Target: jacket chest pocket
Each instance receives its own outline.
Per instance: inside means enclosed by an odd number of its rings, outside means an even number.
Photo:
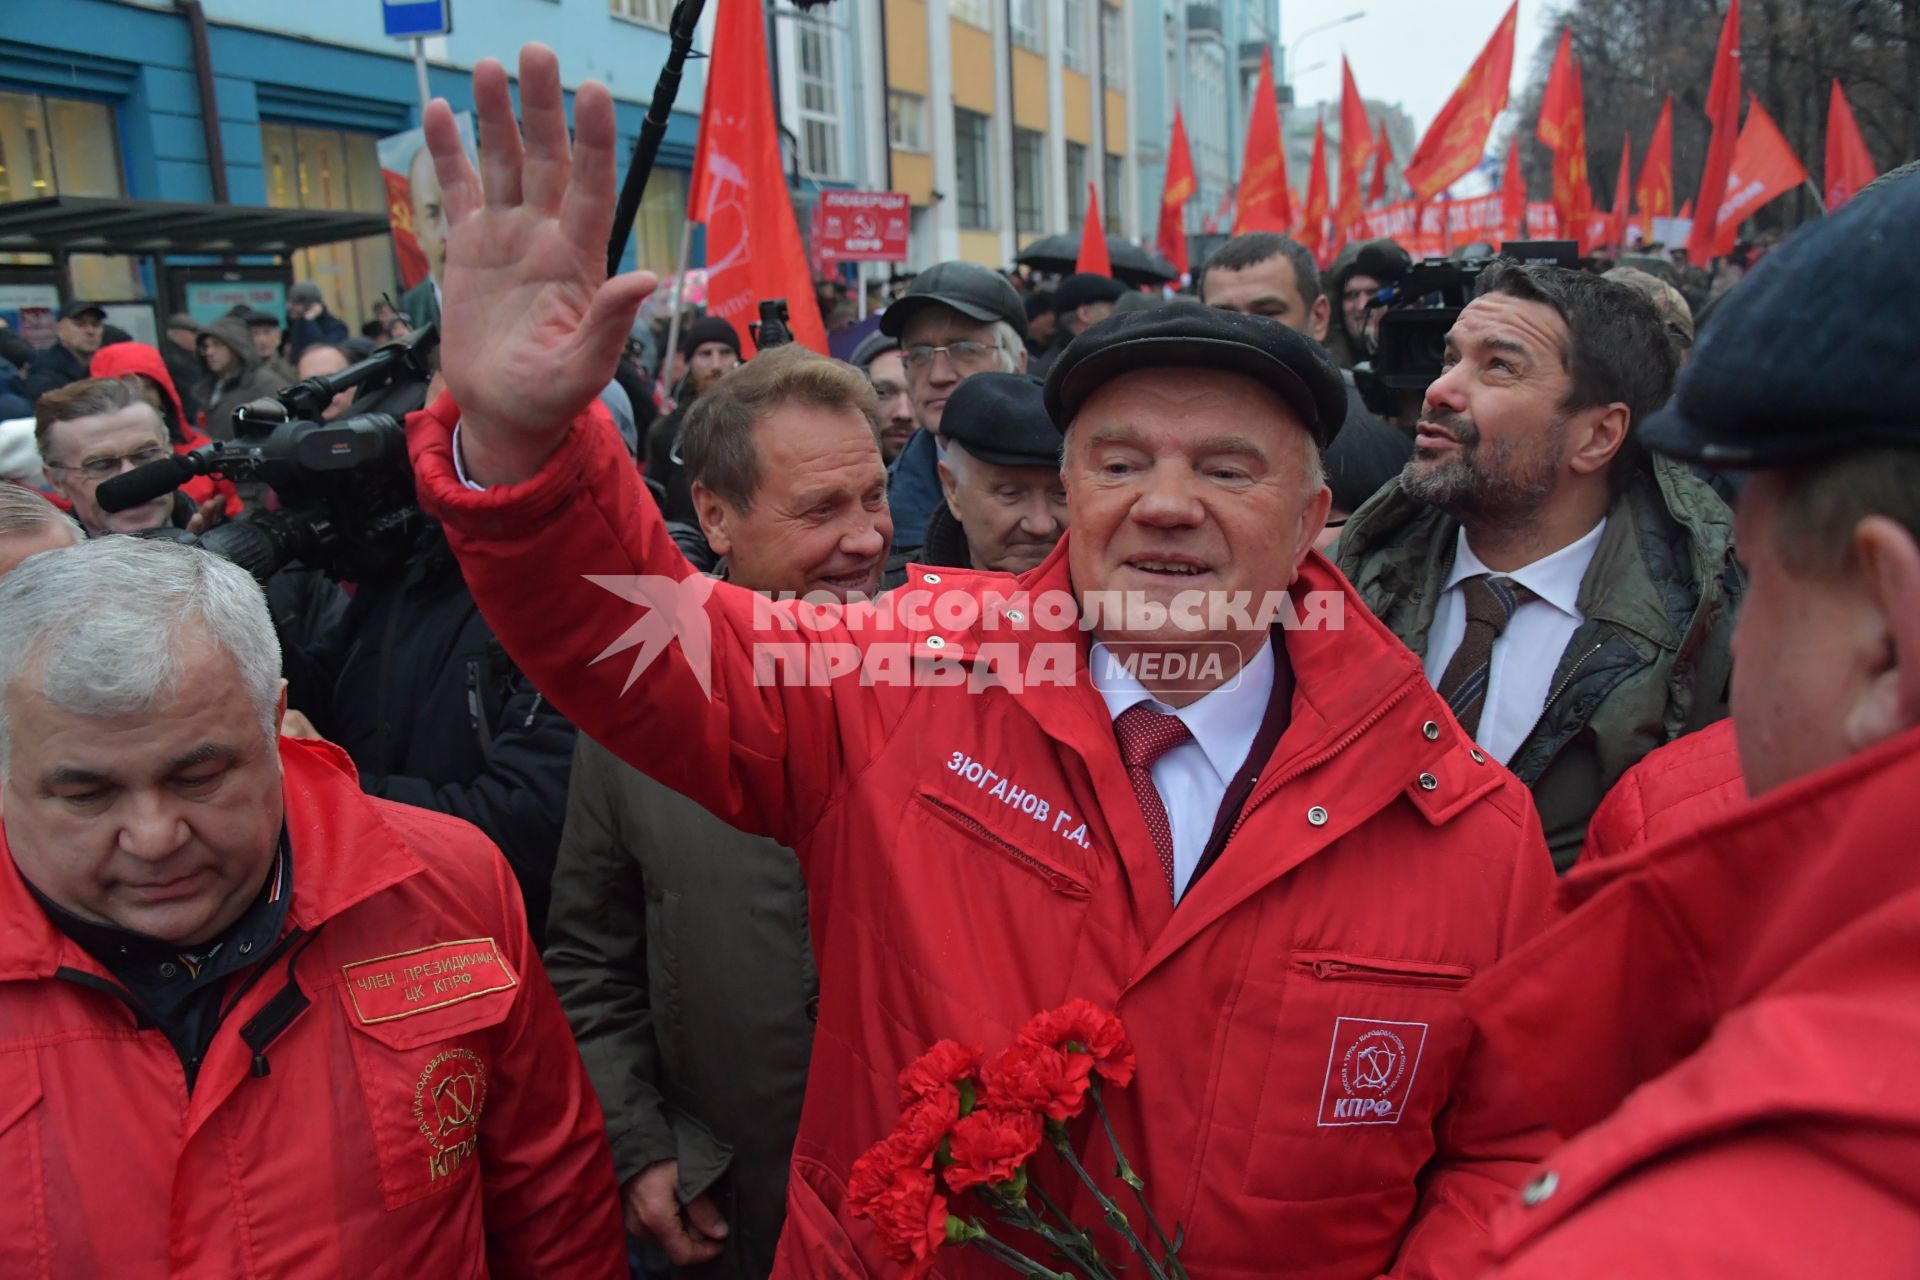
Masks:
[[[1474,973],[1468,965],[1304,949],[1290,955],[1253,1126],[1244,1188],[1249,1195],[1282,1200],[1315,1200],[1404,1187],[1411,1197],[1414,1178],[1434,1153],[1434,1120],[1448,1102],[1471,1032],[1457,999]]]
[[[470,1187],[477,1175],[482,1129],[492,1082],[493,1032],[510,1011],[515,992],[502,989],[462,1003],[380,1021],[364,1021],[343,984],[340,997],[365,1110],[379,1164],[385,1208],[391,1210],[455,1187]]]
[[[0,1188],[5,1190],[0,1202],[0,1275],[8,1277],[52,1277],[51,1250],[46,1198],[48,1181],[45,1173],[41,1118],[43,1090],[37,1057],[31,1050],[0,1054]]]

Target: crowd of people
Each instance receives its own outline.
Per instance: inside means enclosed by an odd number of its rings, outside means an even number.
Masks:
[[[108,511],[98,487],[129,469],[234,437],[234,410],[409,331],[391,307],[354,338],[310,283],[291,288],[287,315],[173,316],[159,348],[107,332],[101,307],[70,304],[47,351],[2,351],[33,458],[0,487],[0,819],[14,874],[0,877],[0,1274],[811,1276],[1004,1274],[984,1251],[934,1248],[966,1198],[943,1199],[915,1258],[858,1209],[859,1157],[894,1128],[907,1067],[937,1040],[1001,1045],[1036,1012],[1084,998],[1121,1016],[1138,1070],[1106,1110],[1193,1277],[1908,1276],[1920,1267],[1914,869],[1906,854],[1920,755],[1920,335],[1916,166],[1887,175],[1835,215],[1736,265],[1478,262],[1432,374],[1409,400],[1369,394],[1382,317],[1410,263],[1391,241],[1352,245],[1327,269],[1285,235],[1234,236],[1195,270],[1189,293],[943,262],[904,280],[842,361],[789,344],[752,352],[722,316],[633,319],[653,281],[603,272],[615,148],[608,95],[582,85],[569,138],[553,55],[523,52],[516,117],[497,61],[473,72],[483,165],[468,161],[444,102],[425,121],[448,224],[436,381],[408,426],[419,514],[382,570],[343,583],[296,562],[260,582],[194,540],[275,505],[266,489],[205,475],[143,505]],[[1066,1216],[1111,1240],[1107,1195],[1036,1174]],[[1083,1120],[1062,1131],[1114,1202],[1133,1203]]]

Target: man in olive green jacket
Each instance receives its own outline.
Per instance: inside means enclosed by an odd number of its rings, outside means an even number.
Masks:
[[[1429,677],[1484,748],[1532,789],[1557,869],[1577,858],[1589,818],[1609,788],[1646,752],[1726,716],[1731,634],[1742,582],[1732,551],[1731,512],[1707,485],[1681,464],[1638,452],[1631,429],[1668,396],[1677,361],[1654,309],[1618,285],[1556,269],[1499,264],[1484,273],[1480,293],[1454,323],[1444,372],[1427,393],[1412,463],[1346,523],[1332,556],[1376,615],[1427,664]],[[1499,625],[1480,608],[1482,650],[1472,655],[1475,606],[1465,595],[1476,578],[1504,585]]]

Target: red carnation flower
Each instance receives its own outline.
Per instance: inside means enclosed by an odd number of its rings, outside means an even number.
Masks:
[[[981,1051],[978,1046],[964,1046],[951,1039],[944,1039],[935,1044],[901,1071],[899,1078],[902,1106],[908,1106],[920,1099],[950,1087],[973,1075],[977,1068]]]
[[[985,1107],[1006,1111],[1032,1111],[1062,1123],[1083,1111],[1090,1075],[1091,1059],[1086,1055],[1070,1055],[1050,1046],[1019,1042],[986,1062],[981,1071],[982,1094]]]
[[[960,1096],[955,1088],[948,1086],[940,1092],[923,1098],[904,1109],[891,1137],[901,1144],[903,1161],[917,1164],[931,1160],[959,1118]]]
[[[1053,1047],[1071,1055],[1086,1054],[1091,1060],[1091,1066],[1106,1082],[1123,1087],[1131,1081],[1135,1068],[1135,1052],[1119,1018],[1114,1014],[1084,999],[1076,999],[1058,1008],[1035,1016],[1021,1031],[1019,1038],[1024,1043]]]
[[[904,1275],[917,1279],[930,1271],[936,1252],[947,1241],[947,1200],[938,1193],[932,1174],[916,1165],[891,1164],[888,1155],[870,1161],[893,1141],[892,1137],[864,1155],[856,1165],[848,1183],[847,1208],[850,1215],[869,1219],[889,1258],[905,1265]]]
[[[943,1174],[949,1189],[960,1194],[973,1187],[1011,1182],[1025,1162],[1037,1150],[1043,1136],[1043,1120],[1037,1111],[979,1109],[959,1121],[948,1136],[952,1161]]]

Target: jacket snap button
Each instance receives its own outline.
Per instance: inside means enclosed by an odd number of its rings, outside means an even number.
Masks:
[[[1425,723],[1422,728],[1422,732],[1425,738],[1430,741],[1438,739],[1439,733],[1439,727],[1436,722],[1430,720]]]
[[[1531,1208],[1543,1203],[1556,1193],[1559,1185],[1559,1177],[1555,1171],[1548,1170],[1536,1177],[1524,1187],[1521,1198],[1524,1206]]]
[[[171,962],[164,962],[159,967],[159,973],[164,978],[173,978],[177,973],[177,967]]]
[[[1017,624],[1024,621],[1024,614],[1018,610],[1008,610],[1005,616],[1010,621]]]
[[[1324,807],[1316,805],[1310,808],[1307,813],[1307,819],[1310,824],[1317,827],[1325,825],[1329,819],[1328,811]]]
[[[1470,756],[1474,763],[1479,764],[1485,763],[1486,758],[1477,748],[1470,751]]]
[[[1430,791],[1437,789],[1438,783],[1437,778],[1433,775],[1429,773],[1422,773],[1418,779],[1419,784],[1423,790]]]
[[[946,642],[943,637],[936,635],[927,638],[925,644],[932,649],[938,649],[943,648]]]
[[[927,573],[922,576],[922,581],[929,584],[939,584],[942,580],[940,575],[933,573]]]

